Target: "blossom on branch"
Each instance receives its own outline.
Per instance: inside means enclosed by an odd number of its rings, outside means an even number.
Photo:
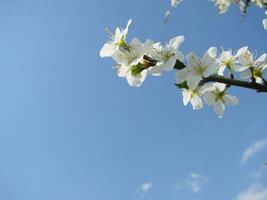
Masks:
[[[187,56],[187,65],[188,67],[182,70],[176,72],[176,75],[178,83],[180,83],[186,81],[189,88],[194,89],[197,87],[202,79],[218,72],[219,66],[218,62],[216,60],[217,50],[218,49],[214,47],[210,47],[206,52],[202,58],[200,58],[193,52],[189,53]]]
[[[223,51],[221,53],[220,58],[219,56],[218,61],[220,65],[220,67],[218,73],[220,75],[224,75],[224,70],[227,68],[230,72],[231,74],[234,71],[239,71],[240,65],[238,60],[241,55],[246,51],[248,47],[242,47],[244,48],[240,48],[235,55],[233,55],[231,50]]]
[[[237,105],[238,99],[234,96],[227,94],[227,90],[232,86],[236,86],[246,88],[253,89],[259,92],[267,92],[267,82],[264,76],[264,71],[267,67],[267,54],[264,54],[257,59],[255,59],[254,55],[245,47],[239,49],[235,55],[231,50],[223,51],[217,56],[217,47],[211,47],[206,51],[202,57],[198,57],[193,51],[186,56],[186,62],[184,63],[184,58],[183,54],[179,49],[180,45],[184,42],[184,36],[178,36],[173,38],[167,43],[163,45],[159,42],[154,43],[152,40],[148,39],[143,43],[137,38],[133,38],[128,45],[126,38],[131,19],[124,30],[117,29],[112,41],[105,44],[100,51],[100,57],[110,57],[117,63],[116,67],[118,76],[126,79],[129,85],[133,87],[140,87],[148,75],[160,75],[165,72],[168,72],[174,69],[176,70],[176,86],[181,89],[183,98],[183,104],[186,106],[190,102],[194,110],[198,110],[203,108],[202,97],[208,106],[212,106],[215,112],[219,117],[223,116],[225,109],[225,105]],[[249,79],[248,81],[236,80],[234,74],[238,73],[239,71],[242,79]],[[224,77],[224,69],[228,70],[230,77]]]
[[[267,67],[267,55],[266,53],[262,55],[257,59],[255,61],[255,59],[252,53],[248,50],[247,50],[239,57],[239,61],[242,66],[239,71],[241,72],[241,78],[244,79],[250,79],[252,78],[257,83],[264,83],[264,76],[263,78],[264,72],[263,72]]]
[[[148,55],[152,57],[150,58],[157,60],[157,62],[156,66],[151,67],[149,71],[150,74],[160,74],[165,71],[170,71],[173,69],[177,59],[183,62],[184,58],[183,54],[179,51],[177,51],[179,47],[183,42],[184,40],[184,36],[177,36],[169,41],[169,44],[168,42],[164,48],[160,43],[156,43],[153,45],[153,49],[150,55]]]
[[[114,34],[110,32],[106,29],[106,31],[109,33],[111,41],[106,42],[100,52],[100,57],[111,57],[119,48],[120,47],[126,48],[127,46],[126,42],[125,41],[128,31],[128,29],[132,21],[131,19],[130,19],[127,24],[127,25],[125,29],[121,29],[117,27]]]
[[[226,92],[226,86],[225,84],[217,83],[213,83],[210,89],[211,90],[208,90],[203,94],[205,102],[210,106],[213,106],[213,108],[215,112],[220,118],[224,116],[223,115],[225,110],[225,105],[236,105],[238,104],[238,100],[235,96],[229,95]]]

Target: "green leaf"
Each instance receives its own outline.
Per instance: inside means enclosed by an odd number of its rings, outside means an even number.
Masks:
[[[189,89],[189,88],[186,81],[185,81],[181,83],[177,83],[175,84],[178,88],[183,89]]]

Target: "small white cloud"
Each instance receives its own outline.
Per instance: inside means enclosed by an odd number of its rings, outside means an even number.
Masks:
[[[208,180],[207,177],[204,176],[196,173],[191,173],[183,182],[175,185],[174,188],[174,189],[179,190],[185,188],[189,189],[191,192],[196,193],[200,192],[202,189],[204,185],[207,181]]]
[[[150,182],[146,182],[140,186],[137,190],[137,193],[140,198],[142,198],[146,195],[149,190],[151,190],[151,189],[153,186],[154,185]]]
[[[237,196],[236,200],[267,200],[267,188],[266,188],[260,184],[254,184],[252,185],[246,190],[242,192]]]
[[[248,147],[244,152],[241,159],[241,163],[243,164],[245,163],[252,157],[256,154],[263,150],[266,146],[267,148],[267,139],[263,140],[262,140],[255,143]]]
[[[146,192],[150,190],[153,186],[153,184],[149,182],[146,183],[145,183],[141,186],[141,190],[144,192]]]

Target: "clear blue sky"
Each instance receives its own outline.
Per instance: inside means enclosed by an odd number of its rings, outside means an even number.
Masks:
[[[124,26],[130,17],[134,20],[129,32],[129,38],[138,37],[143,41],[147,38],[164,42],[174,36],[183,34],[186,39],[181,48],[185,54],[193,50],[200,54],[212,45],[235,49],[247,45],[260,54],[267,51],[266,44],[267,32],[263,30],[262,21],[264,14],[262,10],[250,9],[247,17],[241,22],[239,8],[234,8],[223,17],[218,17],[212,3],[208,1],[185,0],[174,12],[166,27],[162,27],[163,15],[169,5],[170,1],[140,0],[131,1],[119,0],[0,0],[0,191],[1,200],[153,200],[214,200],[233,199],[252,184],[257,183],[262,184],[266,183],[267,174],[265,169],[257,180],[251,176],[267,159],[267,150],[263,149],[244,164],[240,164],[240,159],[246,148],[254,143],[267,138],[267,96],[243,89],[231,89],[231,92],[239,97],[241,103],[235,107],[227,107],[224,119],[218,119],[210,107],[197,112],[182,105],[180,91],[173,86],[175,79],[173,71],[159,78],[150,76],[141,88],[130,88],[125,81],[118,78],[113,68],[114,62],[110,59],[101,59],[98,52],[108,37],[103,28],[108,27],[111,31],[117,26]],[[201,191],[195,193],[190,190],[185,181],[191,173],[197,173],[206,179]],[[149,182],[154,186],[144,194],[140,194],[141,185]]]

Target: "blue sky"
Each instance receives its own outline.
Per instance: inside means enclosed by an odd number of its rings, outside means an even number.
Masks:
[[[216,10],[211,2],[205,0],[201,1],[185,0],[174,12],[166,27],[162,27],[163,15],[169,5],[169,1],[140,0],[132,1],[117,0],[109,1],[85,0],[1,0],[0,5],[0,123],[0,199],[7,200],[140,200],[174,200],[178,199],[191,200],[215,200],[236,199],[241,192],[266,194],[266,183],[267,171],[261,167],[266,160],[267,118],[266,95],[243,89],[233,88],[229,91],[239,97],[240,101],[239,106],[227,107],[224,119],[218,119],[210,107],[197,112],[182,105],[181,94],[173,85],[175,81],[174,72],[168,73],[161,77],[149,77],[141,88],[130,88],[125,80],[118,78],[113,68],[114,62],[110,59],[100,59],[99,51],[108,37],[104,27],[114,30],[116,26],[124,27],[129,18],[133,19],[128,38],[137,37],[143,41],[148,38],[164,42],[177,35],[184,35],[186,39],[180,49],[185,53],[192,51],[201,54],[211,46],[237,49],[246,45],[260,54],[265,52],[267,32],[262,28],[263,11],[255,8],[250,9],[247,17],[241,22],[238,8],[233,7],[230,12],[222,17],[217,16]],[[245,153],[245,162],[240,163]]]

